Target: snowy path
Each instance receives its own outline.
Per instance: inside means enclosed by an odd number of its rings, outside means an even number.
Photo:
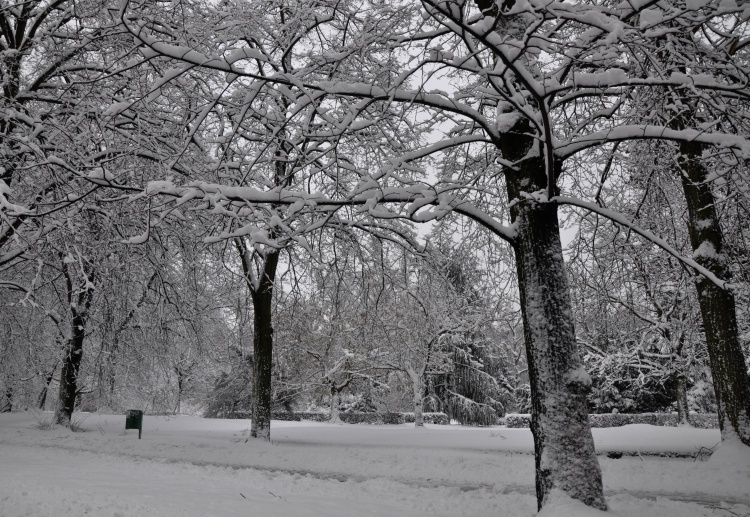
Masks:
[[[529,452],[532,440],[528,429],[476,428],[433,426],[419,431],[407,426],[335,426],[327,424],[274,422],[273,445],[245,439],[248,421],[208,420],[190,417],[147,417],[142,441],[133,430],[125,435],[122,415],[89,415],[84,425],[88,432],[72,433],[66,429],[38,430],[32,414],[0,415],[0,516],[152,515],[157,516],[262,515],[266,517],[304,515],[345,516],[376,515],[535,516],[533,457]],[[750,470],[724,470],[709,462],[694,462],[690,459],[627,456],[617,460],[599,456],[611,515],[634,517],[750,516]],[[599,429],[594,432],[597,449],[689,454],[717,442],[716,431],[628,426],[616,429]],[[733,505],[730,512],[713,509],[721,500]],[[580,517],[579,509],[570,514]]]
[[[359,516],[491,515],[517,515],[520,509],[524,515],[534,515],[535,501],[531,495],[505,495],[501,501],[515,500],[510,513],[501,513],[500,502],[490,491],[483,489],[467,494],[456,488],[411,486],[383,479],[350,480],[342,481],[321,479],[308,475],[263,472],[256,469],[193,465],[182,462],[168,462],[81,451],[60,450],[51,448],[1,445],[0,462],[4,478],[0,491],[0,514],[4,517],[47,515],[81,515],[122,516],[139,515],[182,516],[235,515],[351,517],[352,512]]]
[[[192,467],[207,467],[214,472],[253,471],[267,479],[281,480],[285,475],[297,480],[302,477],[336,484],[345,482],[360,483],[379,480],[378,478],[354,473],[350,474],[274,468],[243,467],[231,465],[204,462],[182,461],[164,458],[146,459],[131,455],[111,454],[99,458],[106,462],[98,468],[75,468],[72,475],[64,469],[76,464],[91,464],[96,455],[86,451],[48,446],[34,447],[0,445],[0,462],[11,469],[15,480],[24,473],[31,479],[39,481],[44,477],[54,480],[62,479],[83,489],[87,487],[114,488],[114,493],[134,492],[148,498],[153,489],[153,484],[145,482],[143,476],[123,475],[122,467],[134,464],[142,471],[144,460],[148,469],[174,465],[183,471]],[[666,498],[677,501],[696,503],[706,506],[717,506],[723,503],[750,505],[750,494],[746,497],[729,497],[706,493],[667,492],[660,490],[619,491],[608,489],[606,493],[608,497],[625,494],[642,499]],[[464,493],[498,490],[498,485],[457,483],[446,480],[436,482],[418,478],[391,478],[390,481],[410,487],[422,489],[455,488]],[[160,487],[158,495],[173,494],[185,491],[194,495],[197,489],[183,480],[177,481],[172,474],[170,483]],[[499,493],[534,496],[534,486],[509,484],[502,487]],[[111,475],[111,462],[119,464],[117,474],[107,483],[102,484],[102,480]],[[81,472],[96,473],[95,478],[81,479]],[[244,492],[228,493],[229,500],[241,493],[246,496]],[[44,475],[39,474],[38,465],[43,465]],[[204,494],[201,499],[211,499],[211,494]],[[268,493],[282,500],[269,488]],[[52,475],[54,467],[61,467]],[[221,487],[227,487],[228,483],[222,482]],[[285,488],[276,491],[284,493]],[[185,499],[178,497],[178,502]],[[200,490],[205,488],[202,484]]]

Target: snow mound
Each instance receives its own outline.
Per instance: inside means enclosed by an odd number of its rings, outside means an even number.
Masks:
[[[732,507],[729,513],[722,512],[723,509],[730,510],[728,506],[724,508],[717,507],[709,508],[659,497],[654,500],[637,498],[632,496],[623,494],[607,497],[608,508],[606,512],[587,506],[580,501],[571,498],[559,490],[553,490],[548,497],[548,502],[538,514],[538,517],[704,517],[726,515],[746,515],[745,511],[750,510],[750,506],[738,505]]]

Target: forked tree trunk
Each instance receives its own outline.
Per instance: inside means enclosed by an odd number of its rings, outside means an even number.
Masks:
[[[69,427],[74,409],[78,393],[78,382],[80,366],[83,355],[83,348],[89,311],[94,292],[94,277],[90,272],[86,273],[87,277],[84,286],[78,289],[74,288],[73,279],[70,273],[68,262],[61,256],[62,270],[65,281],[70,314],[70,332],[64,346],[57,405],[54,417],[55,423]]]
[[[701,275],[696,280],[697,293],[701,311],[717,404],[722,441],[736,437],[745,445],[750,446],[750,381],[747,374],[744,356],[739,340],[734,294],[729,290],[720,288]],[[708,180],[709,174],[700,159],[703,150],[700,142],[680,143],[680,156],[679,161],[682,183],[688,210],[688,229],[695,260],[718,277],[727,280],[728,273],[726,258],[723,254],[723,237],[712,191]]]
[[[535,445],[537,503],[541,510],[552,490],[556,489],[590,506],[605,510],[600,467],[596,456],[588,418],[587,396],[591,382],[583,367],[583,363],[576,344],[569,289],[562,252],[556,204],[525,199],[522,193],[546,192],[547,182],[541,151],[525,159],[533,144],[532,138],[511,133],[503,135],[500,147],[504,158],[519,162],[517,170],[506,169],[505,176],[509,199],[513,202],[511,216],[517,231],[514,245],[531,391],[532,413],[531,428]],[[528,123],[516,123],[515,131],[529,133]]]
[[[67,340],[64,351],[63,362],[59,385],[58,402],[55,412],[54,419],[55,423],[69,427],[77,398],[78,390],[78,376],[83,355],[83,343],[85,335],[85,319],[79,316],[74,316],[71,322],[71,337]]]

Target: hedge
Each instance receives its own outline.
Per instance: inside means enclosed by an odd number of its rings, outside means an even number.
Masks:
[[[423,422],[425,423],[443,425],[449,425],[450,421],[449,417],[445,413],[439,412],[427,412],[423,413]],[[405,418],[405,423],[414,423],[415,418],[414,413],[402,413]]]
[[[350,412],[341,412],[339,415],[342,422],[349,424],[393,424],[414,423],[414,413],[372,413]],[[326,422],[330,420],[330,414],[326,412],[274,412],[271,418],[275,420],[292,421],[307,421]],[[432,413],[428,412],[423,414],[424,423],[434,424],[447,425],[451,422],[445,413]],[[251,419],[250,413],[245,411],[237,411],[223,415],[223,418],[236,419]]]
[[[676,413],[647,413],[635,414],[614,413],[610,414],[589,414],[590,427],[599,428],[617,427],[630,424],[648,424],[656,426],[677,427],[678,422]],[[710,429],[718,428],[718,418],[716,414],[690,414],[690,424],[695,428]],[[506,426],[510,428],[519,428],[530,427],[530,414],[508,414],[505,418]]]

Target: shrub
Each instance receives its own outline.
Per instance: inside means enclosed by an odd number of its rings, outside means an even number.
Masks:
[[[590,427],[599,428],[617,427],[630,424],[648,424],[656,426],[677,427],[678,422],[676,413],[647,413],[633,414],[612,413],[608,414],[589,414]],[[697,428],[708,429],[718,428],[718,418],[716,414],[690,414],[690,420],[692,425]],[[519,428],[530,427],[530,420],[531,418],[529,414],[509,414],[505,416],[506,426],[510,428]]]
[[[427,412],[423,413],[423,422],[425,423],[443,425],[449,425],[450,421],[449,417],[445,413],[439,412]],[[403,414],[405,419],[405,423],[414,423],[415,419],[415,416],[413,412],[407,412]]]
[[[379,412],[375,413],[353,412],[343,412],[339,415],[342,422],[349,424],[365,424],[388,425],[408,423],[414,423],[414,413]],[[294,412],[280,411],[272,413],[272,419],[287,421],[308,421],[325,422],[330,419],[330,414],[326,412],[306,412],[298,411]],[[425,423],[433,424],[448,425],[450,421],[447,415],[443,413],[423,413]],[[238,419],[251,419],[250,411],[234,411],[223,414],[223,418]]]

